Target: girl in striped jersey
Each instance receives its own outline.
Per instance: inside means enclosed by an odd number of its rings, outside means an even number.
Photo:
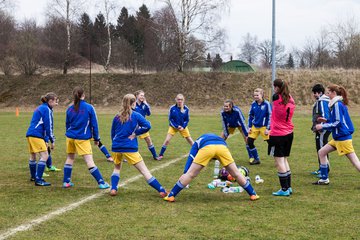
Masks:
[[[317,131],[324,130],[328,130],[332,132],[333,139],[329,142],[323,147],[319,150],[320,166],[321,179],[314,183],[316,185],[328,185],[330,182],[328,176],[328,161],[327,154],[336,150],[340,156],[345,155],[351,162],[356,169],[360,172],[360,162],[357,156],[353,147],[352,140],[352,135],[354,131],[354,127],[351,120],[347,107],[348,103],[347,92],[342,86],[334,85],[330,85],[327,89],[330,100],[329,104],[330,110],[330,118],[327,122],[315,125]]]
[[[31,177],[30,181],[35,181],[35,186],[50,186],[51,184],[47,182],[43,179],[43,174],[46,166],[46,162],[49,156],[47,146],[48,139],[51,143],[51,148],[54,149],[55,141],[55,137],[53,133],[53,107],[58,106],[58,99],[56,93],[51,92],[41,97],[42,104],[35,109],[30,125],[26,134],[27,139],[30,153],[29,166]],[[36,153],[40,153],[40,159],[38,163],[36,163]]]
[[[249,129],[248,144],[253,157],[250,161],[250,165],[260,164],[260,161],[258,153],[254,143],[254,142],[260,134],[264,141],[268,141],[269,137],[270,128],[271,108],[270,103],[264,99],[264,92],[262,88],[258,88],[254,90],[254,100],[250,107],[248,125]]]
[[[224,102],[223,109],[221,113],[223,132],[222,131],[221,136],[225,141],[229,136],[230,134],[234,134],[234,133],[237,127],[238,128],[244,139],[246,146],[247,151],[249,158],[250,162],[252,157],[253,158],[249,145],[247,143],[249,130],[245,122],[245,118],[241,110],[238,106],[234,106],[234,105],[233,101],[228,99]]]
[[[140,90],[139,90],[135,92],[136,101],[136,105],[134,109],[134,111],[135,111],[141,114],[144,118],[151,115],[150,107],[146,100],[144,91]],[[152,155],[154,160],[160,160],[157,155],[155,148],[151,139],[149,131],[139,136],[140,139],[144,139],[147,144],[148,148]]]

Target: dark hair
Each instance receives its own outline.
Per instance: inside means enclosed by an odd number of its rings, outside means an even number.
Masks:
[[[81,87],[78,86],[73,89],[74,105],[75,111],[78,111],[79,109],[80,100],[84,93],[84,91],[82,87]]]
[[[45,95],[41,96],[41,101],[42,103],[46,103],[50,100],[54,100],[58,97],[57,96],[54,92],[51,92],[47,93]]]
[[[342,97],[343,99],[343,103],[346,105],[350,104],[349,103],[348,96],[347,92],[344,87],[337,85],[333,84],[327,87],[330,90],[328,91],[336,92],[337,95]]]
[[[322,84],[317,84],[313,86],[312,91],[314,93],[325,93],[325,89]]]
[[[281,79],[275,79],[273,83],[274,88],[275,87],[279,87],[280,91],[278,93],[282,98],[282,102],[285,106],[289,101],[290,97],[290,94],[287,82]]]

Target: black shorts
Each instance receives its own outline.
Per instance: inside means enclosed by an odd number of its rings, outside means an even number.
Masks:
[[[275,157],[286,157],[290,156],[291,149],[293,138],[293,133],[290,133],[290,134],[283,136],[270,136],[268,143],[268,155]]]

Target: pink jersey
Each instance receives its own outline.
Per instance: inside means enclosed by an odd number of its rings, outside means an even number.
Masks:
[[[270,131],[270,135],[273,136],[284,136],[289,134],[293,132],[293,130],[294,126],[292,122],[292,118],[295,108],[295,104],[294,99],[290,96],[289,102],[285,105],[282,104],[282,99],[281,95],[276,94],[275,93],[273,97],[272,110],[271,120]]]

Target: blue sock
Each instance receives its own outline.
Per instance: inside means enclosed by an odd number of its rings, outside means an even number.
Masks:
[[[98,168],[97,167],[97,166],[94,167],[89,169],[89,171],[96,180],[98,183],[99,184],[103,184],[105,183],[101,174]]]
[[[50,153],[46,162],[46,164],[47,168],[51,168],[52,166],[52,157]]]
[[[242,186],[247,192],[250,196],[252,195],[256,195],[256,193],[251,184],[249,180],[247,180],[246,184],[243,186]]]
[[[259,157],[256,147],[252,149],[249,149],[250,152],[252,156],[255,160],[259,160]]]
[[[148,184],[159,192],[166,192],[165,190],[155,177],[150,178],[147,182]]]
[[[159,156],[163,156],[163,155],[166,150],[167,146],[163,145],[160,152]]]
[[[252,155],[251,153],[249,145],[246,145],[246,149],[248,154],[249,159],[254,157]]]
[[[103,146],[99,147],[100,149],[106,157],[107,158],[111,157],[111,156],[106,147],[104,146],[106,145],[101,145]]]
[[[322,163],[320,166],[321,179],[326,180],[328,177],[328,165],[326,164],[323,165]]]
[[[64,167],[64,173],[63,182],[66,183],[70,183],[71,181],[72,170],[73,166],[69,164],[65,164]]]
[[[120,173],[116,173],[114,172],[111,176],[111,190],[113,190],[113,189],[117,191],[118,189],[118,184],[120,180]]]
[[[156,151],[154,145],[149,146],[148,148],[152,154],[153,158],[156,159],[157,157]]]
[[[172,189],[168,196],[170,197],[173,196],[175,197],[180,191],[184,189],[185,186],[180,182],[180,181],[179,179]]]
[[[31,178],[34,179],[36,178],[36,171],[37,165],[36,160],[29,160],[29,166]]]
[[[43,173],[45,169],[46,163],[47,162],[43,161],[40,160],[37,165],[36,177],[36,181],[38,181],[42,179]]]

